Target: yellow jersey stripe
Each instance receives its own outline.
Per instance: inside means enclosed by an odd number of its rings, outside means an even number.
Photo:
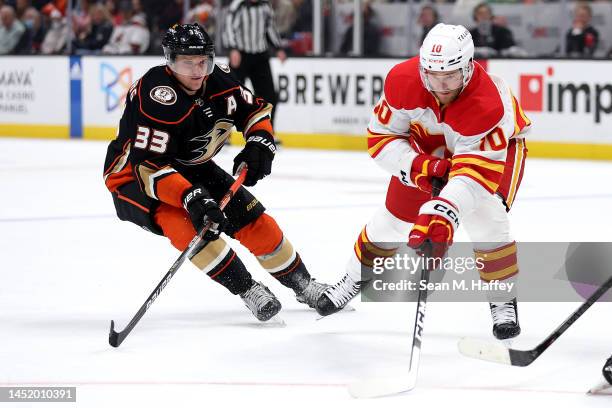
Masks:
[[[470,168],[462,168],[457,170],[453,171],[449,174],[449,179],[459,176],[464,175],[468,175],[472,177],[481,183],[485,186],[492,191],[496,191],[499,186],[499,184],[488,180],[484,178],[481,174],[474,170]]]

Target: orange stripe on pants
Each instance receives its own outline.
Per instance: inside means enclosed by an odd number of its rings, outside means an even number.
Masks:
[[[171,241],[172,245],[180,251],[184,251],[196,233],[189,215],[187,211],[182,208],[174,207],[164,203],[161,203],[155,212],[154,217],[156,224],[160,226],[164,235]]]
[[[280,244],[283,238],[283,233],[274,219],[265,212],[255,220],[235,233],[235,238],[238,240],[256,256],[266,255],[272,253]]]

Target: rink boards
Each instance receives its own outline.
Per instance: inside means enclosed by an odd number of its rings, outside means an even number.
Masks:
[[[3,57],[0,61],[0,136],[23,137],[76,138],[103,140],[114,138],[126,94],[131,84],[153,66],[164,63],[162,57]],[[612,159],[612,83],[607,74],[612,67],[612,61],[528,60],[490,60],[479,62],[491,73],[499,75],[507,81],[534,125],[527,139],[531,157]],[[355,59],[291,58],[282,64],[276,60],[272,61],[279,97],[275,127],[285,146],[350,150],[365,149],[365,130],[373,107],[381,94],[386,73],[401,59]],[[236,134],[232,140],[239,144],[241,135]]]

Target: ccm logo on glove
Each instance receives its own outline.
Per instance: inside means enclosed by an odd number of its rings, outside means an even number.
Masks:
[[[443,216],[453,223],[455,227],[455,229],[459,227],[459,219],[457,214],[451,206],[443,202],[437,201],[433,207],[434,211],[440,212]]]

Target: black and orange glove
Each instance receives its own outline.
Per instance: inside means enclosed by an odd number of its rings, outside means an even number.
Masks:
[[[438,157],[425,154],[420,154],[414,158],[411,166],[410,177],[410,181],[419,189],[430,194],[432,190],[432,178],[436,177],[446,181],[449,172],[451,168],[451,163],[448,159],[438,158]]]
[[[436,257],[443,257],[446,253],[449,247],[453,242],[454,231],[459,227],[459,217],[457,208],[449,201],[442,198],[435,198],[428,201],[421,206],[417,219],[409,234],[408,245],[416,250],[418,254]],[[424,253],[425,242],[428,240],[432,244],[431,253]]]
[[[188,212],[195,230],[199,233],[204,226],[207,219],[213,223],[211,227],[207,230],[203,236],[204,240],[209,241],[215,241],[226,226],[227,220],[225,216],[215,200],[211,197],[208,191],[202,186],[195,185],[183,193],[183,206]]]
[[[271,173],[272,162],[275,156],[276,148],[273,136],[267,133],[259,132],[256,134],[250,135],[247,140],[244,148],[234,159],[233,173],[235,174],[240,163],[246,162],[248,168],[246,177],[244,183],[245,186],[253,186],[259,181]]]

